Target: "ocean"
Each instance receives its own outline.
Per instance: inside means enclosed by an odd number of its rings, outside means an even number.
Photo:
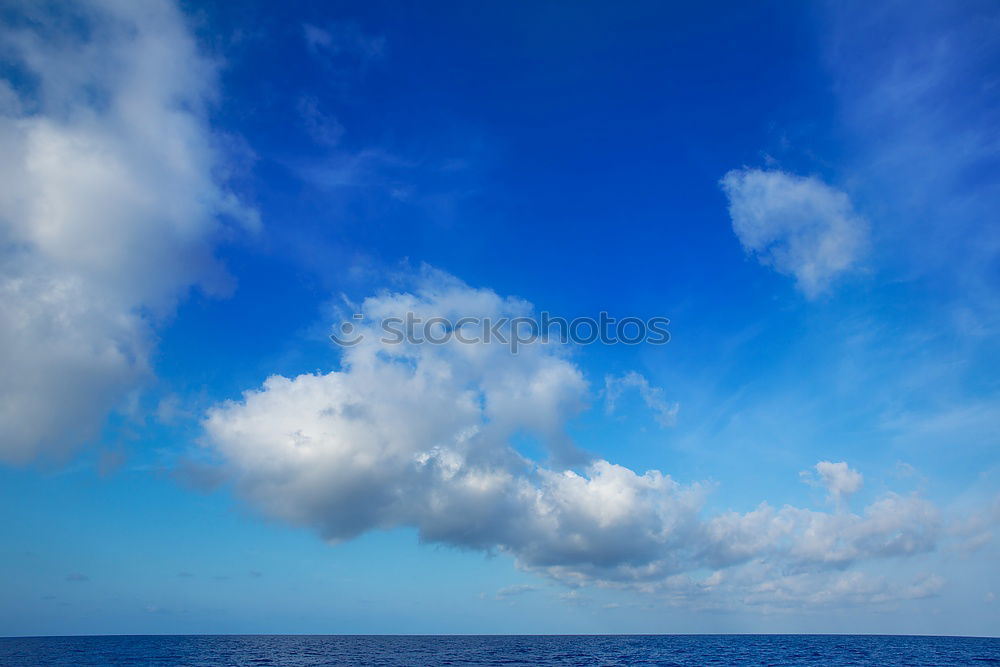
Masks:
[[[410,666],[430,665],[577,666],[589,665],[760,666],[820,665],[827,667],[855,665],[960,666],[1000,664],[1000,638],[854,635],[622,635],[546,636],[414,636],[208,635],[204,636],[109,636],[0,638],[0,665],[22,667],[41,665],[74,666],[160,665],[202,667],[269,665],[288,667],[347,665]]]

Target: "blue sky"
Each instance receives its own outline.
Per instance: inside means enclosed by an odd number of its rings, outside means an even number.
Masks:
[[[337,633],[562,632],[853,632],[993,634],[1000,620],[996,530],[1000,521],[998,227],[1000,12],[990,2],[845,4],[485,3],[144,3],[91,0],[74,4],[13,3],[0,10],[0,368],[0,634],[283,632]],[[532,345],[515,356],[497,345],[383,347],[374,339],[342,351],[327,336],[346,315],[389,316],[407,311],[455,317],[550,313],[566,317],[669,317],[668,345]]]

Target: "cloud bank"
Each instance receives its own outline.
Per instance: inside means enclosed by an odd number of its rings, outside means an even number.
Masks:
[[[97,433],[105,418],[148,374],[154,326],[193,285],[213,292],[226,288],[226,275],[213,256],[213,246],[233,226],[256,225],[255,215],[221,184],[227,164],[205,116],[215,93],[215,65],[200,53],[178,10],[165,0],[138,3],[95,0],[63,7],[71,16],[24,4],[0,32],[0,51],[17,86],[0,78],[0,265],[0,461],[25,462],[39,455],[59,457]]]
[[[829,290],[834,280],[856,266],[867,245],[868,223],[854,211],[848,196],[813,177],[803,177],[776,170],[741,169],[728,172],[719,183],[728,198],[733,229],[746,252],[755,256],[763,265],[770,266],[780,273],[793,276],[799,289],[809,298],[814,298]]]
[[[240,493],[266,515],[315,529],[333,543],[373,530],[414,527],[423,541],[513,555],[519,566],[568,584],[632,587],[678,596],[753,595],[777,605],[792,598],[803,600],[850,568],[885,558],[906,558],[935,550],[941,535],[941,512],[919,496],[887,493],[855,514],[842,505],[829,512],[763,503],[751,511],[704,516],[707,486],[682,483],[655,469],[641,473],[599,458],[566,467],[580,455],[566,434],[566,425],[586,404],[591,390],[563,346],[542,343],[525,346],[518,355],[496,343],[424,345],[382,343],[374,320],[412,312],[424,317],[527,315],[531,305],[482,289],[474,289],[443,273],[427,270],[412,292],[384,292],[362,302],[364,341],[344,350],[340,369],[328,373],[269,377],[262,387],[212,409],[205,420],[208,446],[219,455]],[[889,582],[866,575],[843,582],[845,594],[900,598],[912,582]],[[845,497],[860,485],[860,474],[843,464],[821,464],[817,469],[832,490]],[[526,438],[539,442],[550,454],[547,463],[528,459],[513,444]]]

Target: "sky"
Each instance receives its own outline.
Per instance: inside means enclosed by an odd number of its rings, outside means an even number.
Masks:
[[[37,3],[7,0],[0,10],[0,635],[196,633],[612,633],[821,632],[995,635],[1000,624],[1000,343],[1000,8],[993,2],[704,3],[490,2],[249,3],[100,0]],[[667,318],[670,341],[633,344],[539,338],[516,349],[497,340],[386,342],[379,327],[391,317],[538,318],[542,312],[565,318]],[[340,346],[330,338],[347,322],[360,343]]]

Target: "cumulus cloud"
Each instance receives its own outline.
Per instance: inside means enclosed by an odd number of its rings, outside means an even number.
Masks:
[[[820,485],[827,489],[830,499],[836,503],[840,503],[861,489],[863,485],[863,475],[855,470],[851,469],[846,462],[819,461],[814,467],[815,475],[806,470],[801,475],[810,483]]]
[[[606,410],[609,414],[615,411],[619,397],[627,390],[632,389],[637,390],[646,406],[652,411],[657,422],[664,427],[675,425],[679,407],[679,403],[667,401],[662,388],[652,386],[644,376],[632,370],[620,376],[606,376],[604,393]]]
[[[749,512],[703,516],[706,486],[682,483],[657,470],[638,472],[602,459],[586,459],[578,466],[566,466],[580,454],[566,435],[566,423],[584,407],[590,389],[561,345],[541,342],[525,346],[515,355],[502,343],[462,344],[455,338],[442,345],[383,342],[377,322],[389,317],[494,317],[530,314],[530,304],[467,286],[446,274],[427,270],[411,292],[385,292],[363,301],[362,342],[344,350],[339,370],[290,378],[274,375],[239,399],[216,406],[205,418],[206,444],[217,453],[239,492],[266,515],[313,528],[330,541],[346,540],[371,530],[413,526],[423,541],[512,555],[521,567],[572,585],[594,584],[664,591],[684,580],[703,593],[722,589],[722,581],[739,582],[745,592],[767,580],[793,575],[819,576],[879,559],[908,557],[934,550],[939,540],[941,519],[936,508],[918,496],[884,495],[857,514],[763,504]],[[525,436],[539,441],[550,453],[549,462],[531,461],[513,446]],[[852,488],[854,471],[833,466],[832,482],[844,494]],[[723,573],[704,578],[705,569]]]
[[[789,506],[776,509],[765,503],[745,514],[727,513],[707,520],[705,524],[711,549],[705,553],[708,563],[715,567],[730,565],[758,558],[803,572],[820,566],[843,567],[873,558],[915,555],[933,550],[942,534],[941,514],[934,505],[916,495],[904,496],[890,493],[864,508],[861,514],[823,512]]]
[[[719,183],[728,198],[733,229],[746,252],[754,255],[763,264],[783,274],[793,276],[799,289],[809,298],[814,298],[828,290],[835,279],[856,266],[867,246],[868,222],[855,212],[848,196],[814,177],[803,177],[776,170],[769,171],[745,168],[728,172]]]
[[[215,90],[215,65],[200,53],[177,8],[165,0],[139,3],[98,0],[62,6],[60,15],[24,4],[24,15],[14,11],[0,34],[0,48],[19,87],[0,79],[0,245],[0,425],[0,460],[24,462],[40,454],[58,457],[95,434],[108,413],[148,374],[154,326],[193,285],[212,292],[226,289],[226,275],[213,257],[213,246],[231,227],[257,224],[253,213],[219,183],[227,166],[205,118]]]

